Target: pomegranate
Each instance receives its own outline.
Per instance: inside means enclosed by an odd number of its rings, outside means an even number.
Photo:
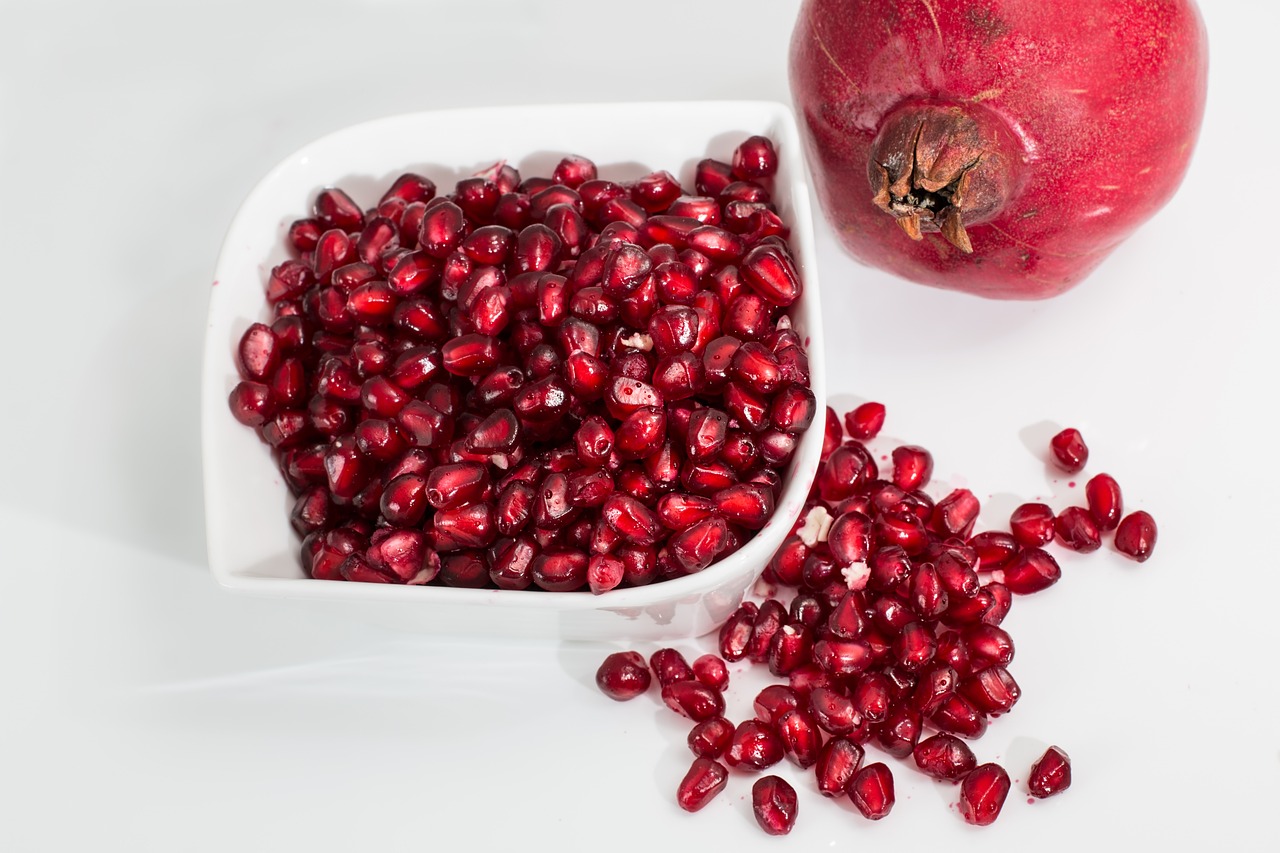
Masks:
[[[790,84],[820,202],[846,249],[859,260],[918,282],[995,298],[1037,299],[1053,296],[1075,285],[1173,196],[1189,164],[1204,109],[1207,80],[1207,37],[1194,0],[1090,0],[1050,7],[1018,0],[901,4],[887,0],[805,0],[791,38]]]

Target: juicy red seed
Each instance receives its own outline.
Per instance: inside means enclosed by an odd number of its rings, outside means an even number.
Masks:
[[[816,721],[811,714],[801,708],[795,708],[783,712],[773,723],[783,744],[786,755],[801,768],[807,768],[816,764],[822,745],[822,734]]]
[[[553,592],[572,591],[579,589],[586,584],[589,559],[586,554],[575,550],[547,550],[537,557],[532,568],[533,582],[542,589]],[[441,515],[437,514],[437,523]]]
[[[650,659],[650,666],[660,686],[664,687],[674,682],[695,680],[696,674],[684,657],[677,649],[665,648],[654,652]]]
[[[708,759],[720,759],[730,746],[735,728],[733,724],[722,717],[714,717],[697,723],[688,735],[687,742],[690,749],[696,756]]]
[[[799,276],[790,258],[776,246],[761,244],[752,249],[743,259],[740,269],[743,279],[756,293],[774,305],[786,306],[792,304],[800,296],[801,286]]]
[[[852,700],[847,696],[835,689],[817,688],[812,691],[809,698],[809,708],[820,728],[832,735],[845,735],[855,730],[861,724],[861,716]]]
[[[1028,778],[1028,789],[1032,796],[1043,799],[1065,791],[1071,784],[1071,769],[1070,758],[1060,747],[1050,746],[1043,755],[1031,768]]]
[[[726,787],[728,780],[728,770],[722,765],[712,759],[700,757],[695,759],[690,769],[682,780],[677,790],[677,803],[683,809],[690,812],[695,812],[701,809]]]
[[[1020,552],[1019,543],[1012,535],[998,531],[988,531],[974,535],[968,542],[976,550],[978,559],[977,571],[994,571],[1006,567]]]
[[[776,676],[783,677],[800,667],[812,662],[812,637],[810,632],[804,625],[787,623],[783,625],[774,635],[770,645],[768,663],[770,672]]]
[[[1157,538],[1157,528],[1154,518],[1146,511],[1137,511],[1125,517],[1118,525],[1115,535],[1115,546],[1118,551],[1139,562],[1145,562],[1153,551]]]
[[[768,775],[756,781],[752,789],[753,811],[758,824],[768,835],[785,835],[791,832],[796,822],[798,807],[798,797],[794,788],[786,781],[776,775]]]
[[[236,385],[229,396],[229,406],[234,417],[243,424],[252,427],[262,426],[274,413],[274,405],[269,387],[263,383],[244,381]]]
[[[289,242],[297,252],[301,253],[313,251],[318,241],[320,235],[326,228],[316,219],[308,218],[294,221],[289,227],[287,237]]]
[[[1066,428],[1053,437],[1050,444],[1053,461],[1059,468],[1068,473],[1076,473],[1084,468],[1088,460],[1089,452],[1081,434],[1076,428]]]
[[[1010,529],[1013,536],[1023,548],[1039,547],[1047,544],[1053,540],[1055,533],[1055,515],[1050,507],[1042,503],[1025,503],[1016,508],[1010,517]]]
[[[279,362],[281,346],[272,329],[261,323],[253,323],[242,336],[237,350],[242,373],[246,379],[262,382],[269,378]]]
[[[1123,501],[1119,484],[1109,474],[1101,473],[1092,478],[1086,483],[1085,492],[1089,511],[1100,531],[1114,530],[1119,524],[1123,513]]]
[[[772,727],[758,720],[746,720],[736,727],[728,749],[723,757],[730,768],[738,768],[749,771],[759,771],[778,763],[784,756],[784,747],[782,741]]]
[[[980,826],[990,825],[997,819],[1012,785],[1007,773],[999,764],[988,763],[975,768],[965,779],[962,784],[959,804],[961,815],[967,823]]]
[[[960,781],[977,766],[976,758],[971,748],[959,738],[947,733],[940,733],[920,741],[912,751],[916,765],[921,771],[938,780],[956,782]]]
[[[823,796],[836,797],[843,795],[858,773],[866,752],[860,745],[842,737],[832,737],[821,749],[815,767],[818,790]]]
[[[359,231],[364,227],[364,218],[360,207],[342,190],[334,188],[327,188],[318,194],[314,209],[315,216],[326,228],[336,228],[346,232]]]
[[[384,203],[393,198],[397,198],[409,203],[430,201],[436,194],[437,186],[430,179],[415,173],[405,173],[398,177],[380,199],[380,204]]]
[[[970,535],[980,510],[980,503],[969,489],[956,489],[934,505],[930,521],[930,527],[944,537],[966,538]]]
[[[892,451],[893,469],[893,483],[905,492],[927,485],[932,473],[933,463],[931,454],[920,446],[900,446]]]
[[[1043,590],[1060,580],[1061,570],[1057,562],[1051,555],[1039,548],[1029,548],[1018,554],[1016,558],[1002,569],[1002,583],[1014,594],[1030,594]]]
[[[718,637],[719,652],[726,661],[735,661],[743,659],[747,654],[747,649],[753,634],[753,629],[757,614],[756,605],[752,602],[746,602],[735,611],[721,626]]]
[[[701,195],[718,197],[723,191],[734,179],[732,167],[728,164],[712,159],[704,159],[697,164],[695,170],[695,189]]]
[[[860,441],[867,441],[877,436],[884,424],[886,410],[883,404],[876,402],[869,402],[861,405],[845,415],[844,421],[846,429],[851,437]]]
[[[721,691],[727,688],[729,681],[729,673],[724,661],[719,657],[713,654],[706,654],[697,658],[692,665],[692,670],[697,680],[708,686]]]
[[[760,530],[772,515],[774,508],[774,497],[771,490],[759,484],[753,483],[745,483],[732,486],[715,494],[713,498],[716,509],[727,521],[751,530]]]
[[[797,695],[790,687],[779,684],[773,684],[762,689],[753,700],[753,709],[757,718],[767,724],[773,724],[780,720],[785,713],[799,707],[800,701]]]
[[[1086,509],[1079,507],[1067,507],[1056,517],[1054,526],[1057,539],[1059,543],[1072,550],[1083,553],[1087,553],[1097,550],[1101,545],[1100,531],[1091,514]]]
[[[725,708],[724,699],[720,692],[692,679],[672,682],[662,687],[662,698],[665,704],[675,712],[698,722],[723,715]]]
[[[960,683],[958,690],[975,708],[985,714],[992,716],[1007,713],[1020,698],[1020,687],[1009,672],[1002,666],[997,665],[986,668]]]
[[[651,676],[642,655],[634,651],[624,651],[608,655],[597,671],[596,682],[602,692],[614,700],[623,701],[631,699],[646,692],[651,682]]]
[[[718,516],[712,516],[696,523],[687,529],[675,535],[669,540],[668,547],[672,556],[689,574],[705,570],[727,546],[729,534],[727,522]]]
[[[778,157],[771,140],[759,135],[749,137],[735,149],[732,158],[732,174],[739,179],[755,179],[771,177],[776,173],[778,166]]]
[[[584,157],[576,155],[569,155],[562,159],[555,168],[552,174],[552,181],[577,190],[584,182],[596,180],[597,170],[594,162]]]
[[[1013,660],[1015,649],[1012,638],[1006,631],[999,627],[983,623],[965,628],[962,632],[962,637],[971,662],[971,668],[975,671],[985,667],[996,665],[1005,666]]]
[[[891,771],[885,764],[877,762],[862,767],[849,783],[846,790],[852,802],[863,816],[871,820],[878,820],[886,816],[892,809],[895,803],[895,790]]]

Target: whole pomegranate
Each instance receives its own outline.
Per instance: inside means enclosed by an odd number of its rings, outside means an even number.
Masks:
[[[1031,0],[804,0],[791,41],[790,82],[821,204],[844,245],[859,260],[919,282],[996,298],[1038,299],[1055,295],[1075,285],[1172,196],[1185,173],[1201,123],[1207,84],[1207,37],[1193,0],[1078,0],[1057,4]]]

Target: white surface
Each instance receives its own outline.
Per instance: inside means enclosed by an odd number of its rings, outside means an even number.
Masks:
[[[1010,759],[1014,777],[1048,741],[1071,752],[1077,783],[1065,796],[1031,806],[1015,795],[994,828],[969,830],[946,805],[955,793],[901,769],[896,812],[875,825],[801,787],[800,824],[787,841],[765,837],[750,820],[745,779],[696,817],[680,813],[670,798],[687,762],[683,726],[649,699],[618,706],[596,694],[590,677],[606,647],[465,642],[398,635],[357,622],[326,604],[239,598],[218,587],[205,566],[198,436],[200,339],[216,253],[235,207],[266,168],[313,137],[356,121],[418,109],[535,102],[747,97],[786,100],[784,52],[795,3],[314,3],[162,6],[122,2],[5,5],[0,33],[0,248],[4,263],[4,488],[0,500],[0,850],[63,851],[710,849],[1276,850],[1280,768],[1274,623],[1280,579],[1270,532],[1277,514],[1275,373],[1280,295],[1265,176],[1240,178],[1242,160],[1273,149],[1275,4],[1217,0],[1204,6],[1214,56],[1206,127],[1186,185],[1170,205],[1075,292],[1044,304],[993,304],[900,283],[856,266],[818,229],[832,396],[888,403],[888,435],[932,448],[941,485],[967,483],[1003,515],[1018,499],[1049,495],[1057,507],[1080,494],[1052,481],[1038,455],[1052,424],[1080,426],[1093,449],[1091,471],[1108,470],[1162,525],[1157,554],[1140,567],[1107,552],[1064,561],[1064,580],[1046,594],[1016,602],[1010,620],[1023,701],[976,746],[982,759]],[[750,694],[743,679],[730,702],[740,715]],[[643,7],[652,30],[623,16]]]
[[[352,614],[397,627],[443,634],[611,641],[694,637],[715,629],[737,608],[763,566],[785,538],[807,500],[823,445],[823,420],[818,418],[798,443],[772,518],[742,549],[695,575],[600,596],[588,592],[548,595],[538,590],[461,589],[322,581],[305,576],[300,565],[298,538],[280,516],[292,500],[266,445],[230,415],[226,399],[239,378],[234,369],[237,342],[251,322],[271,320],[263,295],[270,268],[288,258],[282,237],[292,221],[306,215],[319,188],[339,183],[367,210],[398,175],[410,170],[447,187],[498,160],[506,160],[527,176],[548,175],[563,154],[591,151],[604,179],[630,182],[662,168],[692,189],[696,163],[705,156],[730,161],[734,146],[752,134],[764,134],[779,144],[779,166],[773,187],[779,214],[792,229],[789,241],[806,287],[787,313],[813,353],[809,360],[811,384],[820,409],[825,406],[825,367],[810,195],[796,124],[786,106],[776,102],[721,101],[680,103],[549,105],[418,112],[367,122],[330,134],[289,155],[253,189],[233,220],[218,258],[205,337],[201,420],[206,531],[210,569],[223,586],[252,594],[350,602]],[[663,135],[619,135],[615,129],[630,122],[671,125]]]

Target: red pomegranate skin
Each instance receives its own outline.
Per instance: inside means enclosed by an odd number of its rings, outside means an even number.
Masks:
[[[1034,0],[804,0],[792,38],[789,69],[792,91],[820,203],[846,249],[861,261],[924,284],[1003,299],[1041,299],[1064,292],[1087,276],[1110,252],[1170,199],[1184,176],[1199,131],[1207,86],[1207,39],[1200,13],[1192,0],[1075,0],[1066,4]],[[909,137],[921,110],[932,111],[936,178],[952,177],[977,160],[957,242],[970,241],[968,253],[943,236],[935,208],[913,222],[896,195],[893,216],[876,204],[880,163],[910,171],[913,153]],[[972,119],[968,135],[947,124]],[[890,124],[901,123],[896,149]]]

